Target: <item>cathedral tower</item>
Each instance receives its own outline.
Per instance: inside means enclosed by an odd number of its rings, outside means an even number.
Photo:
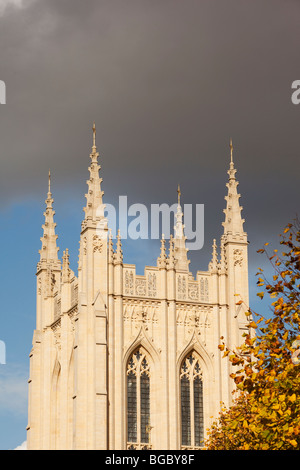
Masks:
[[[201,449],[207,428],[220,411],[221,402],[230,405],[233,386],[230,377],[230,364],[218,349],[221,335],[231,348],[239,345],[246,327],[244,312],[248,305],[247,235],[244,231],[233,159],[233,147],[231,142],[224,227],[224,231],[219,244],[213,239],[211,260],[206,271],[197,271],[195,278],[190,271],[184,226],[180,186],[173,234],[168,241],[162,236],[160,252],[155,266],[146,266],[143,275],[137,275],[135,265],[124,263],[121,233],[113,241],[106,218],[96,140],[96,129],[94,124],[84,219],[81,225],[78,276],[70,268],[68,248],[63,251],[62,262],[58,258],[57,236],[55,232],[53,201],[49,180],[40,259],[37,266],[37,303],[36,322],[30,359],[28,437],[28,449]]]

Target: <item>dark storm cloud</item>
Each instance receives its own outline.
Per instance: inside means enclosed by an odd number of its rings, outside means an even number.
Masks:
[[[291,82],[299,77],[298,57],[300,2],[281,0],[204,0],[106,0],[32,0],[23,2],[23,8],[9,8],[0,19],[0,78],[7,83],[7,104],[0,107],[0,142],[1,180],[0,191],[2,206],[28,198],[44,198],[48,168],[51,167],[57,193],[64,188],[64,198],[79,197],[84,194],[91,141],[91,122],[96,121],[106,200],[115,202],[118,194],[127,194],[130,202],[175,202],[177,183],[181,183],[184,202],[205,203],[205,235],[209,245],[213,234],[220,235],[229,155],[229,137],[233,138],[235,159],[249,238],[257,243],[281,229],[298,210],[299,192],[299,136],[300,108],[291,104]]]

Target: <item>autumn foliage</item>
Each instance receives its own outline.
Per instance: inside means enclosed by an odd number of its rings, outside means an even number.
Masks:
[[[279,239],[284,251],[279,255],[275,249],[271,257],[267,251],[268,242],[259,252],[266,254],[274,268],[274,275],[271,282],[266,279],[262,269],[257,272],[258,279],[257,284],[264,289],[257,295],[262,298],[267,293],[272,297],[272,315],[268,319],[250,310],[246,314],[249,320],[249,333],[245,335],[244,344],[236,351],[230,351],[222,341],[219,348],[232,364],[232,378],[236,385],[232,407],[228,409],[223,408],[217,421],[215,421],[209,430],[205,448],[209,450],[281,450],[300,449],[300,301],[300,225],[298,220],[288,225]]]

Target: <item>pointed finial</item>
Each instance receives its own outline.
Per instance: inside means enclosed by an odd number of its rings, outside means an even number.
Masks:
[[[93,147],[96,147],[96,130],[95,121],[93,124]]]
[[[51,173],[49,168],[48,179],[48,193],[51,193]]]
[[[178,183],[178,190],[177,188],[178,198],[178,205],[180,205],[180,201],[181,193],[180,186]]]
[[[231,180],[235,180],[235,175],[236,171],[234,167],[233,156],[233,145],[231,137],[230,139],[230,162],[229,171],[227,172],[229,175],[229,179]]]
[[[230,151],[231,163],[233,163],[233,147],[232,140],[230,137]]]
[[[47,206],[48,209],[52,209],[52,204],[53,202],[51,190],[51,173],[49,168],[48,177],[48,190],[46,202]]]

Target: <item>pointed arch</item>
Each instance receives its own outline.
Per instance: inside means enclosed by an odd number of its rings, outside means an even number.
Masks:
[[[201,358],[194,348],[184,356],[184,357],[181,363],[179,372],[180,388],[181,444],[181,448],[199,448],[203,445],[204,435],[204,405],[203,382],[203,371],[201,367]]]
[[[134,351],[138,346],[142,346],[147,352],[152,362],[152,367],[156,368],[158,363],[160,360],[160,350],[157,349],[149,337],[143,325],[140,329],[134,340],[127,346],[126,351],[124,355],[123,364],[126,367],[129,357]]]
[[[212,396],[211,391],[214,380],[214,373],[213,358],[207,351],[205,345],[201,340],[194,329],[189,341],[177,357],[177,365],[180,403],[178,412],[181,417],[180,434],[181,448],[199,448],[203,445],[204,431],[206,425],[212,412]]]
[[[150,436],[151,428],[150,414],[151,408],[151,395],[150,391],[151,373],[151,359],[149,362],[149,355],[147,351],[143,346],[138,345],[129,357],[127,362],[126,371],[127,411],[127,449],[147,449],[151,448],[151,440]]]
[[[144,324],[142,324],[139,329],[135,337],[131,342],[127,344],[123,358],[124,382],[124,395],[127,401],[127,407],[125,403],[126,414],[124,412],[124,424],[127,431],[127,448],[152,448],[151,438],[152,430],[157,427],[156,418],[158,412],[157,403],[159,399],[154,383],[153,377],[157,381],[161,375],[161,358],[160,356],[161,350],[157,349],[153,341],[149,336]],[[143,404],[141,403],[142,397],[139,395],[141,388],[138,387],[142,384],[137,382],[137,399],[141,408],[149,408],[149,410],[144,409],[145,413],[137,414],[137,442],[133,443],[128,440],[128,380],[127,375],[129,362],[131,358],[141,348],[146,357],[149,368],[149,384],[147,384],[148,379],[145,378],[143,385],[145,391]],[[149,439],[145,439],[146,426],[149,433]],[[143,429],[143,436],[141,429],[141,424]],[[142,425],[142,418],[144,424]],[[149,442],[144,442],[146,440]]]
[[[185,347],[178,356],[177,361],[177,369],[179,369],[183,360],[188,354],[194,350],[197,352],[201,359],[201,365],[205,376],[209,377],[209,381],[214,381],[214,370],[212,358],[208,353],[204,346],[199,340],[196,335],[194,330],[190,340]]]

